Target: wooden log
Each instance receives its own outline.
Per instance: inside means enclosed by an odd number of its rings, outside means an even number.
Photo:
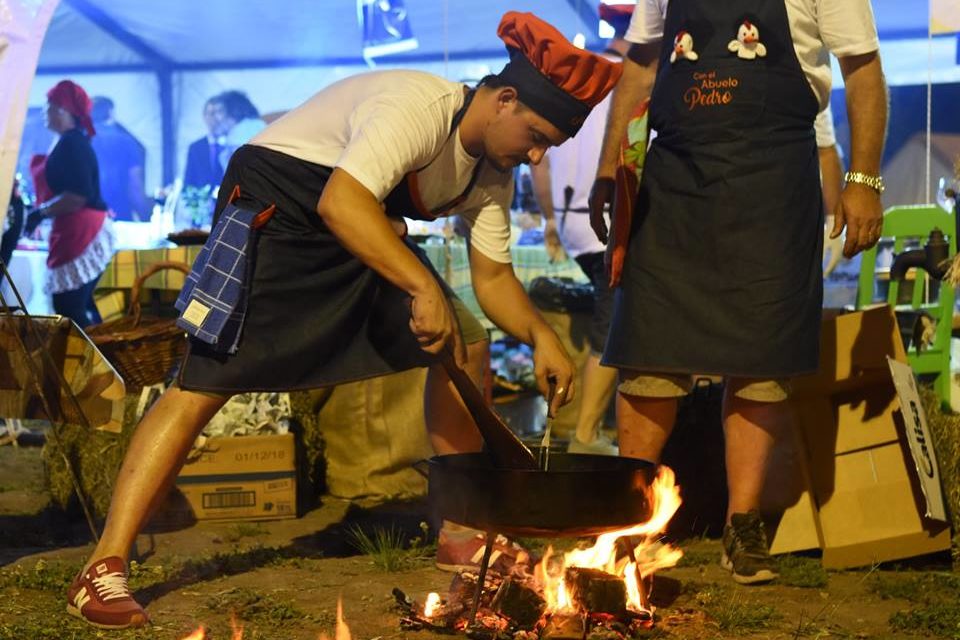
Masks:
[[[462,571],[454,575],[449,588],[447,601],[451,604],[455,603],[462,604],[468,611],[472,606],[476,593],[478,574]],[[491,600],[499,588],[501,581],[499,577],[490,574],[494,572],[488,572],[486,578],[480,601],[481,607],[489,607]]]
[[[568,567],[565,572],[565,584],[573,603],[578,606],[580,610],[590,613],[607,613],[613,615],[621,615],[626,609],[627,595],[626,586],[621,577],[612,575],[601,570],[576,567]]]
[[[546,602],[535,590],[512,578],[508,577],[501,584],[491,603],[491,607],[494,611],[510,620],[522,629],[529,629],[540,619],[546,607]]]

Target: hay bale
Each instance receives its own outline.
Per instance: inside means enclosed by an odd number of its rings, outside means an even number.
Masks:
[[[95,516],[101,518],[106,516],[113,490],[114,482],[138,420],[137,409],[141,394],[127,394],[124,400],[124,418],[120,434],[95,430],[89,432],[79,425],[67,424],[58,429],[58,438],[48,435],[42,456],[44,461],[47,488],[55,504],[71,512],[79,507],[61,450],[61,446],[78,476],[80,485],[88,499]],[[318,409],[330,392],[318,391],[290,393],[292,415],[302,427],[303,449],[303,458],[298,458],[297,465],[301,472],[306,468],[306,474],[298,479],[298,498],[305,507],[311,506],[316,496],[323,493],[324,481],[323,456],[323,441],[318,424]]]
[[[950,518],[954,534],[953,543],[954,565],[960,568],[960,415],[943,409],[939,398],[929,385],[921,385],[919,389],[934,447],[939,468],[947,511]]]
[[[290,392],[291,413],[302,445],[302,462],[298,459],[298,466],[302,465],[300,476],[305,482],[314,498],[326,493],[326,466],[324,456],[325,444],[320,425],[320,411],[333,392],[332,388]],[[308,506],[301,501],[301,505]]]
[[[45,467],[47,486],[55,504],[69,510],[79,507],[75,497],[73,485],[63,458],[63,453],[70,460],[82,490],[87,497],[95,517],[104,518],[108,510],[114,482],[136,424],[134,418],[140,394],[128,394],[124,400],[124,418],[121,434],[97,430],[87,431],[84,427],[73,424],[65,424],[58,429],[56,436],[48,432],[42,455]]]

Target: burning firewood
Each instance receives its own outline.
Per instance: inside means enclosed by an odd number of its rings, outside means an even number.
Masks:
[[[541,640],[582,640],[585,638],[587,625],[586,617],[580,614],[568,614],[556,613],[550,616],[541,634]]]
[[[580,610],[595,613],[606,613],[614,615],[621,615],[626,611],[627,593],[623,579],[600,570],[580,567],[568,567],[565,572],[565,582],[568,588],[573,603],[578,606]]]
[[[502,582],[491,603],[491,608],[496,612],[512,621],[521,628],[529,629],[539,620],[546,608],[546,602],[536,591],[518,580],[508,577]]]
[[[471,572],[457,572],[451,582],[448,595],[448,601],[460,603],[469,610],[472,606],[476,593],[478,575]],[[496,572],[488,571],[480,599],[480,608],[489,607],[493,597],[501,585],[502,579]]]

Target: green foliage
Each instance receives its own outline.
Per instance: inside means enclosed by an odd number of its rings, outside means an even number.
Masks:
[[[236,542],[245,537],[257,537],[267,535],[270,531],[260,523],[254,523],[240,522],[229,527],[223,538],[229,542]]]
[[[926,603],[941,599],[951,599],[955,601],[960,601],[960,575],[940,572],[924,572],[926,573],[878,575],[876,579],[869,584],[869,590],[884,599],[895,598],[907,600],[913,603]]]
[[[695,594],[696,600],[720,631],[736,633],[754,631],[768,628],[783,616],[774,607],[744,598],[741,589],[732,590],[727,587],[714,584],[710,584]]]
[[[676,567],[697,567],[709,565],[718,562],[719,558],[718,553],[714,551],[695,549],[683,549],[683,556],[678,563]]]
[[[892,628],[899,631],[912,632],[923,630],[938,636],[960,640],[960,604],[944,602],[916,608],[893,614],[889,621]]]
[[[60,593],[66,590],[72,580],[77,574],[80,568],[79,563],[72,563],[56,561],[47,561],[40,559],[32,566],[21,565],[0,569],[0,589],[10,587]]]
[[[289,626],[292,622],[309,619],[308,615],[289,601],[278,599],[275,594],[266,595],[252,589],[236,588],[215,595],[209,598],[206,603],[207,608],[216,612],[230,611],[242,620],[263,625],[278,626]]]
[[[788,586],[817,589],[826,587],[828,583],[827,573],[818,559],[792,555],[785,555],[778,559],[780,577],[778,583]]]
[[[348,530],[349,543],[363,554],[369,557],[375,566],[386,572],[396,572],[411,568],[416,564],[431,557],[435,551],[435,544],[428,542],[429,526],[425,523],[420,523],[422,537],[412,538],[408,544],[402,531],[392,527],[388,528],[376,527],[369,533],[360,527],[354,526]]]
[[[912,606],[906,610],[895,613],[889,619],[890,626],[895,630],[932,633],[941,636],[960,640],[960,575],[940,572],[928,572],[900,576],[881,576],[869,585],[871,590],[882,598],[887,599],[895,598],[908,601]]]

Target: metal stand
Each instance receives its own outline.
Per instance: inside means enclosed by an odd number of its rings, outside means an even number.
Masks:
[[[40,401],[44,412],[51,425],[51,436],[63,459],[76,495],[84,513],[89,528],[95,542],[99,542],[99,534],[95,525],[91,510],[80,486],[79,479],[71,462],[68,457],[60,439],[60,430],[65,424],[64,420],[56,421],[51,405],[43,389],[42,376],[31,356],[21,333],[14,326],[12,331],[29,370],[35,388],[35,392]],[[16,285],[4,262],[0,260],[1,282],[6,279],[17,300],[17,307],[23,311],[23,316],[14,316],[13,309],[8,304],[5,296],[0,291],[0,310],[3,318],[9,318],[12,325],[15,317],[23,319],[48,367],[54,374],[61,392],[69,399],[83,427],[89,431],[91,427],[88,420],[71,388],[64,378],[59,366],[49,352],[44,341],[39,334]]]
[[[484,584],[497,534],[491,530],[486,533],[486,544],[483,557],[480,564],[477,585],[475,592],[474,600],[469,619],[469,624],[471,627],[475,623],[483,591]]]

